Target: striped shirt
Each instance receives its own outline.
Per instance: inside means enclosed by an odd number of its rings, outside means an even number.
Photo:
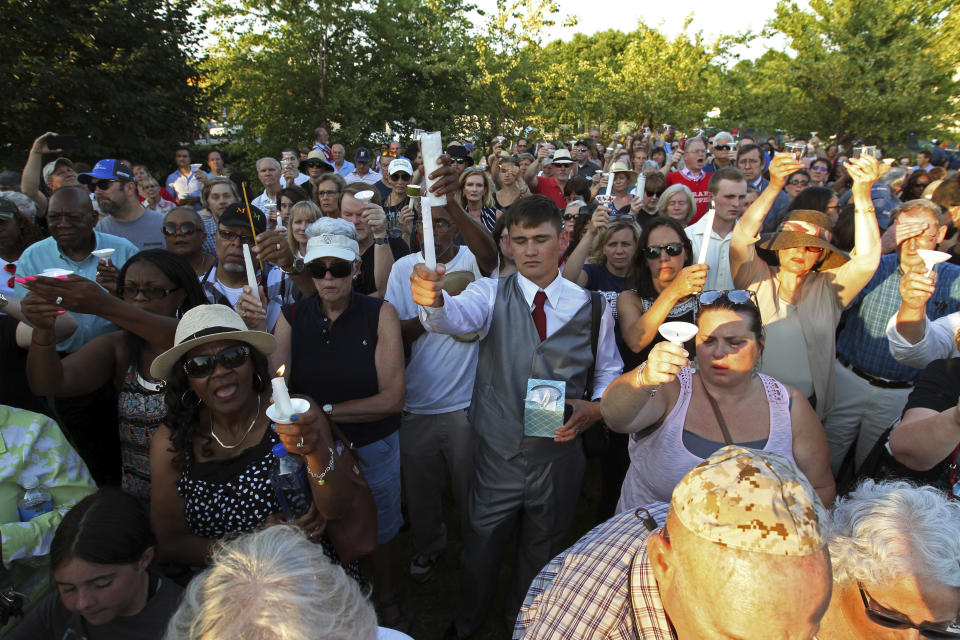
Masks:
[[[658,640],[675,640],[676,636],[667,618],[647,554],[646,541],[651,533],[633,511],[627,511],[594,528],[572,546],[551,560],[533,581],[522,606],[514,628],[513,639],[584,640],[594,638],[629,640],[640,638]],[[659,526],[664,524],[668,510],[668,503],[658,503],[646,508]]]

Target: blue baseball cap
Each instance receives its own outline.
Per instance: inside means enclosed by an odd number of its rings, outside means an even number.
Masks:
[[[90,184],[92,180],[118,180],[136,182],[133,174],[130,168],[124,163],[116,159],[103,159],[98,161],[90,173],[83,173],[78,176],[78,181],[82,184]]]
[[[355,156],[355,162],[360,163],[368,163],[372,162],[372,155],[369,149],[362,147],[357,149]]]

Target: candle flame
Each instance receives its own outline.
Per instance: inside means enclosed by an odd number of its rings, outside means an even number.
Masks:
[[[281,377],[284,375],[285,369],[285,365],[281,365],[277,370],[276,372],[277,376]]]

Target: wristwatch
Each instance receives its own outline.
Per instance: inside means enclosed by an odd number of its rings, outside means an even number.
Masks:
[[[387,237],[379,238],[374,237],[374,244],[377,245],[385,245],[389,243],[389,241]]]
[[[322,405],[321,409],[323,413],[329,416],[333,414],[334,410],[333,405],[329,403]]]
[[[305,264],[303,258],[297,256],[294,260],[290,270],[286,270],[280,267],[281,271],[287,274],[297,274],[301,273],[304,269]]]
[[[8,300],[1,292],[0,295],[0,310],[4,309],[7,305],[9,301]]]

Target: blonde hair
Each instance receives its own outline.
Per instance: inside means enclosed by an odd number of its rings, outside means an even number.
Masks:
[[[310,223],[315,221],[319,218],[324,216],[318,205],[309,200],[305,200],[292,204],[287,222],[287,240],[295,256],[299,250],[299,245],[293,234],[293,222],[296,215],[303,214],[310,218]]]
[[[595,264],[600,266],[604,266],[606,262],[606,256],[604,252],[604,248],[610,237],[615,233],[624,229],[631,229],[636,249],[640,247],[641,228],[634,222],[625,220],[615,220],[602,229],[596,236],[593,241],[591,261]]]
[[[686,185],[680,184],[674,184],[665,189],[658,200],[657,209],[658,214],[665,217],[669,217],[667,213],[667,208],[670,198],[678,193],[684,193],[688,202],[688,210],[686,218],[684,222],[687,223],[696,212],[697,208],[695,200],[692,192]]]
[[[220,640],[224,638],[242,638],[246,640],[300,640],[304,638],[322,638],[326,640],[374,640],[378,631],[374,609],[356,582],[325,556],[321,547],[310,542],[301,529],[286,525],[279,525],[243,535],[223,544],[214,554],[211,566],[191,581],[180,605],[168,624],[164,640]]]
[[[484,181],[485,189],[485,193],[481,204],[486,207],[491,208],[496,206],[495,196],[496,188],[489,174],[479,168],[471,167],[464,170],[459,179],[459,188],[455,196],[458,203],[464,208],[467,206],[465,197],[463,193],[465,183],[468,177],[475,175],[480,175]]]

